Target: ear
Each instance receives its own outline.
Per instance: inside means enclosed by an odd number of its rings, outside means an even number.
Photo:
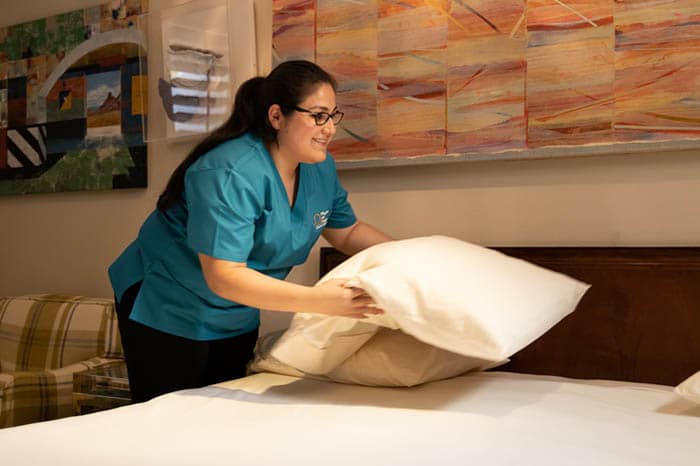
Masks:
[[[283,116],[281,108],[278,104],[274,104],[269,107],[268,112],[268,119],[272,127],[277,130],[280,130],[281,126],[281,123]]]

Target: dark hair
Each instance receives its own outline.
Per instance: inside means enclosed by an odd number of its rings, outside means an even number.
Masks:
[[[232,113],[228,120],[199,143],[195,147],[173,172],[164,191],[158,198],[157,207],[160,211],[166,211],[178,200],[184,189],[185,171],[201,156],[225,141],[236,138],[247,132],[251,132],[259,137],[267,144],[277,141],[277,132],[271,125],[268,118],[268,110],[271,105],[276,104],[280,105],[283,114],[287,115],[309,95],[313,92],[318,84],[327,83],[337,90],[337,83],[331,75],[314,63],[303,60],[294,60],[281,63],[266,77],[254,77],[241,84],[236,94]]]

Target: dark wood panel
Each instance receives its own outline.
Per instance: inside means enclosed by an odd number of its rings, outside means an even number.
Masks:
[[[328,272],[348,258],[348,256],[335,249],[331,247],[322,247],[320,250],[320,258],[319,279],[325,275]]]
[[[574,312],[533,343],[513,356],[510,363],[497,369],[528,373],[556,375],[578,378],[595,378],[675,385],[700,369],[700,248],[690,247],[601,248],[597,247],[496,247],[501,252],[569,275],[592,285]],[[321,248],[321,275],[347,258],[332,248]]]

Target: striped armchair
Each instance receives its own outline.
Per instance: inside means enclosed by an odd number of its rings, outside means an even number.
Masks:
[[[46,294],[0,298],[0,428],[69,416],[72,412],[73,373],[100,366],[123,358],[115,310],[112,300],[65,295]]]

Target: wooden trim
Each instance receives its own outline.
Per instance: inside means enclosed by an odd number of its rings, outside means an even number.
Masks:
[[[700,269],[700,247],[539,247],[494,247],[494,249],[511,256],[521,258],[543,266],[552,265],[567,265],[573,262],[585,267],[598,268],[665,268]]]
[[[325,275],[328,272],[348,258],[349,257],[334,248],[330,247],[320,247],[320,256],[319,279]]]

